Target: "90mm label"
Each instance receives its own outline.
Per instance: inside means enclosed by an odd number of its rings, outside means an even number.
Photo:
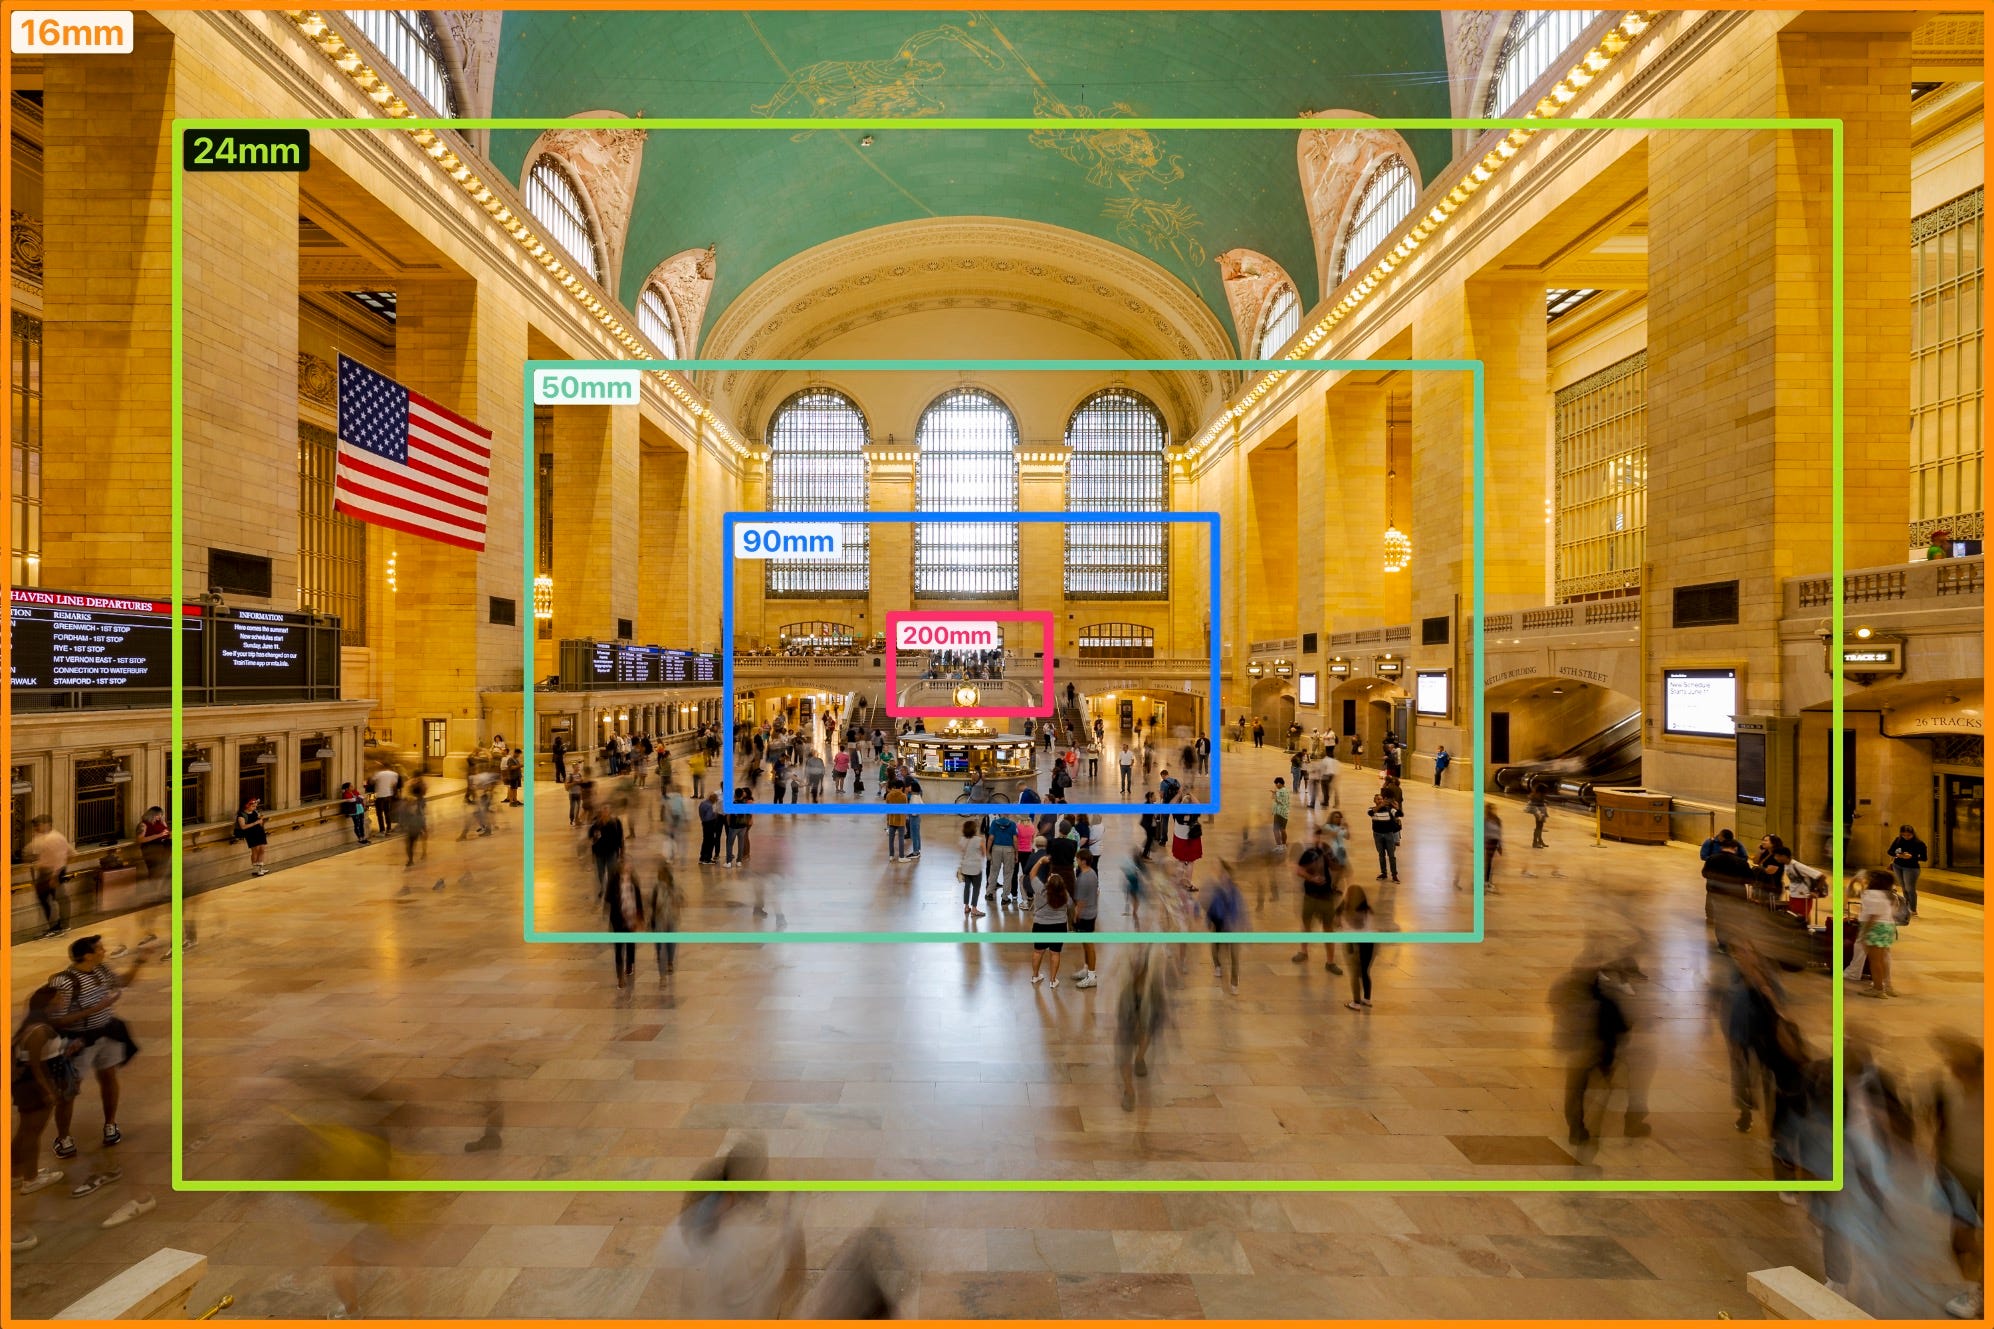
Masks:
[[[842,531],[839,523],[803,523],[797,522],[765,523],[743,522],[733,529],[733,554],[734,558],[785,561],[829,560],[840,558],[842,552]]]

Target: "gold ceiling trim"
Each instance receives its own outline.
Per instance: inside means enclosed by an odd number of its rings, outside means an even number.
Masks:
[[[1524,144],[1541,131],[1522,127],[1511,129],[1441,200],[1405,229],[1393,247],[1294,343],[1283,359],[1299,361],[1307,360],[1332,330],[1358,309],[1427,239],[1446,226],[1465,201],[1500,173]],[[1553,119],[1613,64],[1614,60],[1651,26],[1660,11],[1628,11],[1522,119]],[[1291,370],[1267,370],[1259,380],[1198,433],[1184,454],[1185,463],[1192,466],[1215,445],[1225,427],[1247,415]]]
[[[623,321],[615,305],[598,297],[590,283],[560,260],[556,246],[548,243],[488,185],[440,134],[428,129],[407,131],[414,142],[535,261],[619,344],[631,359],[654,359],[655,351]],[[336,69],[386,116],[397,119],[414,118],[416,113],[321,13],[314,11],[282,11],[284,17],[333,64]],[[705,400],[669,371],[644,370],[692,416],[701,421],[740,458],[750,456],[750,448]]]

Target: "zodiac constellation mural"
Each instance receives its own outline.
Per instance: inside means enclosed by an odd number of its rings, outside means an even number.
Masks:
[[[990,71],[1015,65],[1033,87],[1032,116],[1046,120],[1109,123],[1100,127],[1048,127],[1028,135],[1032,147],[1053,152],[1084,170],[1087,184],[1110,193],[1101,213],[1124,242],[1171,254],[1195,271],[1204,263],[1207,252],[1195,233],[1203,224],[1194,207],[1183,201],[1155,197],[1154,190],[1185,179],[1183,161],[1148,130],[1112,126],[1113,120],[1134,116],[1134,108],[1118,100],[1103,110],[1062,101],[986,14],[972,12],[961,25],[946,24],[912,33],[887,60],[822,60],[795,71],[769,100],[753,106],[754,113],[767,117],[806,116],[847,118],[932,117],[949,109],[935,86],[949,73],[948,54],[969,55]],[[804,130],[791,137],[800,141],[812,133]]]

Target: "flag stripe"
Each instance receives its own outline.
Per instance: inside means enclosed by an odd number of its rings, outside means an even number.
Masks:
[[[481,460],[489,460],[491,434],[411,392],[409,400],[412,430],[418,420],[431,432],[457,445],[464,451]]]
[[[483,476],[468,476],[460,468],[436,464],[427,458],[412,453],[407,465],[410,470],[425,478],[430,487],[461,503],[482,507],[489,493]],[[351,461],[376,466],[384,476],[394,474],[394,464],[344,440],[339,441],[340,456]]]
[[[465,538],[483,539],[484,532],[481,524],[465,521],[455,515],[432,509],[412,508],[395,493],[349,481],[336,487],[335,498],[349,500],[366,510],[398,513],[409,520],[429,523],[439,530],[449,532]]]
[[[481,535],[475,538],[448,533],[433,525],[408,520],[386,514],[371,507],[363,507],[344,496],[335,496],[335,510],[365,522],[446,543],[481,553],[485,546]]]
[[[437,519],[414,512],[392,501],[382,501],[350,487],[341,487],[333,497],[333,507],[360,519],[416,535],[423,535],[472,549],[485,549],[485,529]]]
[[[446,487],[415,480],[372,458],[349,451],[349,445],[341,445],[340,472],[335,481],[348,480],[376,490],[386,497],[402,491],[425,500],[421,506],[455,517],[472,526],[483,521],[483,496],[467,496],[452,492]]]

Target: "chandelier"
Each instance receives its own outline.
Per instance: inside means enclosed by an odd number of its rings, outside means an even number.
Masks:
[[[1412,552],[1410,538],[1395,526],[1393,500],[1396,474],[1395,469],[1388,471],[1387,498],[1388,524],[1383,536],[1383,572],[1396,573],[1404,570],[1409,564]]]
[[[533,587],[533,607],[534,619],[542,621],[550,620],[553,615],[553,582],[551,576],[543,573],[535,576]]]

